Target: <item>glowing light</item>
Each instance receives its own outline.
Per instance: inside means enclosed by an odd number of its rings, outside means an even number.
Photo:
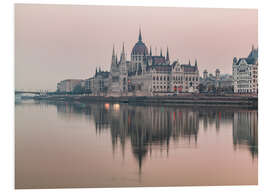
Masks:
[[[120,107],[120,105],[119,104],[115,104],[114,103],[113,108],[115,111],[119,111]]]
[[[110,104],[109,103],[105,103],[105,109],[108,110],[109,110],[110,106]]]

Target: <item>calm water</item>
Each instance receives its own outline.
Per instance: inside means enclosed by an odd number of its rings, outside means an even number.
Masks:
[[[28,101],[15,104],[15,182],[16,188],[43,188],[98,187],[141,186],[166,186],[189,185],[224,185],[257,184],[258,178],[257,172],[258,168],[258,129],[257,124],[258,116],[257,110],[245,110],[217,109],[158,106],[138,106],[123,104],[114,104],[102,103],[98,104],[60,103],[52,103]]]

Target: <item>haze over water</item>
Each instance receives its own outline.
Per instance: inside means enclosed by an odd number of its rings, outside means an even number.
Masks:
[[[15,145],[15,181],[16,188],[58,188],[81,187],[151,186],[204,185],[234,185],[257,184],[258,178],[258,143],[257,110],[237,109],[198,108],[175,106],[143,106],[135,105],[102,103],[92,104],[54,102],[44,102],[24,101],[15,105],[15,124],[16,128]]]

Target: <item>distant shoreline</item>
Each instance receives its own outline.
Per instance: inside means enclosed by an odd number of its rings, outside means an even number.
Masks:
[[[65,95],[55,95],[53,96],[38,96],[33,99],[38,100],[62,101],[76,101],[85,103],[96,102],[124,103],[137,104],[164,104],[169,105],[167,104],[175,105],[190,106],[195,105],[193,106],[218,107],[241,107],[254,108],[258,108],[258,96],[212,96],[202,95],[180,96],[123,96],[115,97],[101,96],[97,96]]]

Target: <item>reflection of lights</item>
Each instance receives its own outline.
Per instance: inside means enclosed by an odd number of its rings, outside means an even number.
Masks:
[[[115,104],[114,103],[113,108],[115,111],[119,111],[120,107],[120,105],[119,104]]]
[[[109,110],[110,106],[110,104],[109,103],[105,103],[105,109],[108,110]]]

